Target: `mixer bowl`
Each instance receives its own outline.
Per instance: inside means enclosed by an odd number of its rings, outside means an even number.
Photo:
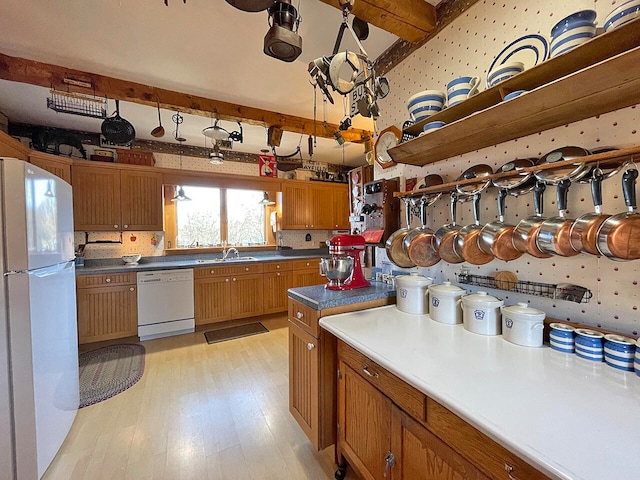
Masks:
[[[341,283],[348,279],[353,269],[353,258],[344,256],[346,257],[343,257],[322,258],[320,263],[322,271],[330,281]]]

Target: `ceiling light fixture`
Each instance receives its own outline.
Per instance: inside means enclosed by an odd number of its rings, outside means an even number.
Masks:
[[[266,206],[275,205],[275,202],[270,200],[268,194],[265,190],[264,195],[264,196],[262,200],[258,202],[261,205]]]
[[[217,140],[214,143],[213,151],[211,152],[209,156],[210,160],[210,163],[214,165],[218,165],[222,164],[224,160],[224,156],[222,152],[220,150]]]
[[[264,39],[264,47],[263,51],[267,55],[286,62],[292,62],[302,54],[302,39],[297,32],[301,19],[296,8],[291,5],[291,0],[277,0],[273,5],[268,8],[269,22],[270,27]]]
[[[243,144],[243,131],[241,123],[237,122],[239,126],[240,130],[231,132],[219,125],[219,119],[215,119],[214,123],[213,125],[202,130],[203,136],[210,138],[215,142],[220,141],[227,141],[225,140],[237,141]]]
[[[174,202],[181,201],[191,201],[191,198],[187,197],[182,186],[178,186],[176,195],[170,200]]]

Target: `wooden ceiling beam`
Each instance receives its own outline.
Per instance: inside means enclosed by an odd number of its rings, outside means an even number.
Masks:
[[[351,11],[353,15],[365,21],[412,43],[422,41],[436,26],[436,8],[424,0],[352,0],[353,4]],[[332,6],[342,11],[341,3],[345,3],[345,0],[319,0],[324,3]]]
[[[314,120],[305,118],[231,103],[188,94],[73,69],[10,56],[0,53],[0,79],[78,93],[89,94],[155,107],[158,98],[161,108],[210,118],[213,113],[218,119],[268,127],[276,126],[286,131],[307,135],[316,134],[321,137],[332,138],[339,129],[338,124],[325,124],[321,121],[317,121],[314,129]],[[352,128],[341,133],[347,142],[362,143],[373,135],[371,131]],[[90,83],[91,89],[68,83],[69,79]]]

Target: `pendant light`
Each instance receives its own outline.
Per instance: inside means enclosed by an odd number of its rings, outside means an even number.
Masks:
[[[268,193],[265,190],[264,195],[262,200],[258,202],[260,205],[267,206],[275,205],[275,202],[270,200]]]
[[[192,201],[185,193],[183,187],[179,185],[177,191],[176,195],[171,199],[172,202],[185,201]],[[182,170],[182,144],[184,140],[179,137],[178,141],[180,142],[179,165],[180,170]]]
[[[206,128],[202,130],[203,135],[217,142],[218,141],[228,140],[230,135],[228,131],[222,127],[218,125],[219,119],[215,118],[214,125]]]
[[[209,155],[210,159],[210,163],[214,165],[218,165],[222,164],[224,160],[224,156],[222,152],[221,152],[217,141],[214,141],[214,145],[213,150]]]

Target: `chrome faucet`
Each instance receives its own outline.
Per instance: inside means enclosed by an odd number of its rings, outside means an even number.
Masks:
[[[226,260],[229,255],[229,254],[234,253],[237,259],[238,256],[239,258],[239,253],[237,249],[235,247],[231,247],[228,249],[226,249],[226,245],[224,248],[223,246],[223,253],[222,251],[223,257],[222,255],[222,260]]]

